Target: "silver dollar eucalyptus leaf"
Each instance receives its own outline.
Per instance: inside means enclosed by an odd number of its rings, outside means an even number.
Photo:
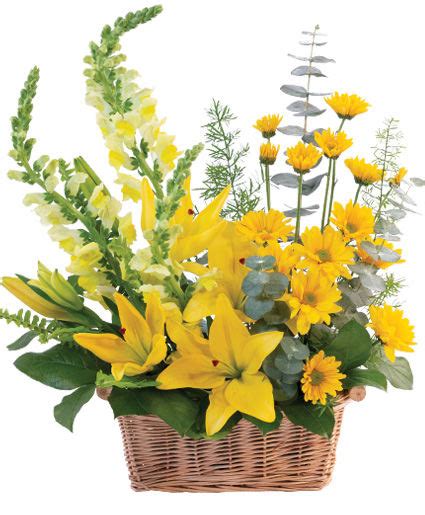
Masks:
[[[318,77],[326,77],[317,67],[303,66],[305,65],[294,68],[291,72],[292,75],[299,76],[312,75]]]
[[[309,57],[305,57],[297,56],[293,54],[288,53],[287,55],[292,58],[302,61],[306,61],[306,62],[310,60]]]
[[[301,208],[300,212],[300,216],[308,216],[314,213],[319,207],[320,206],[316,204],[316,205],[309,206],[307,207]],[[284,211],[285,216],[290,217],[294,217],[297,215],[297,211],[296,207],[291,209],[287,210]]]
[[[300,33],[304,35],[318,36],[322,36],[323,37],[328,35],[324,33],[314,32],[314,33],[310,31],[303,31]]]
[[[321,133],[325,130],[322,128],[318,128],[308,132],[302,136],[302,140],[306,143],[311,143],[316,146],[318,146],[316,141],[315,138],[315,133],[317,132]]]
[[[295,136],[301,136],[304,134],[304,130],[302,127],[294,125],[287,125],[289,126],[280,127],[279,126],[278,131],[286,135]]]
[[[310,91],[309,96],[328,96],[332,94],[332,92],[321,93],[317,92],[311,92]]]
[[[322,114],[327,110],[325,109],[321,110],[314,106],[311,105],[304,110],[293,114],[295,115],[293,116],[301,117],[308,116],[306,117],[311,117],[318,116]]]
[[[410,179],[412,183],[416,186],[420,187],[425,186],[425,179],[414,177],[413,177]]]
[[[406,202],[411,205],[416,206],[416,203],[405,193],[399,189],[395,189],[394,191],[397,196],[404,202]]]
[[[284,93],[292,96],[304,98],[307,96],[307,90],[303,86],[293,85],[282,85],[280,89]]]
[[[390,209],[385,212],[386,216],[387,214],[391,219],[396,220],[400,220],[406,217],[406,213],[404,210],[398,209]]]
[[[295,189],[298,188],[298,179],[297,175],[288,173],[282,173],[274,175],[271,179],[271,182],[279,186],[283,186]]]
[[[360,244],[362,248],[372,259],[387,262],[394,263],[400,260],[400,255],[396,252],[382,245],[376,245],[371,242],[364,241]]]
[[[321,63],[335,63],[335,60],[324,56],[313,56],[311,60],[312,62]]]
[[[322,180],[327,174],[321,174],[317,176],[310,179],[306,181],[303,181],[302,188],[302,194],[306,196],[307,196],[313,193],[319,187]]]
[[[311,42],[303,41],[299,41],[299,44],[305,46],[311,46],[313,43]],[[327,42],[314,42],[315,47],[316,46],[323,46],[327,44]]]

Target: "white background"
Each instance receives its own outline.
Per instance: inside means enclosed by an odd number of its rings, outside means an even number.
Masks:
[[[410,358],[416,376],[414,392],[369,390],[365,402],[347,406],[334,477],[331,485],[319,493],[268,493],[207,495],[135,494],[129,488],[118,429],[107,404],[96,398],[80,413],[73,435],[53,421],[52,408],[63,395],[21,375],[11,364],[16,356],[4,348],[20,334],[13,326],[0,325],[0,369],[1,399],[0,476],[2,512],[14,514],[29,512],[44,515],[98,512],[106,515],[121,513],[235,513],[347,513],[420,513],[423,502],[423,400],[424,396],[423,299],[423,218],[413,215],[403,226],[405,237],[403,249],[408,265],[398,265],[398,273],[407,280],[408,287],[403,293],[403,306],[417,329],[417,351]],[[131,66],[140,70],[142,85],[155,87],[161,114],[168,116],[167,131],[177,134],[181,149],[200,141],[206,108],[212,96],[227,101],[238,115],[243,138],[254,146],[248,173],[254,173],[259,135],[250,127],[257,117],[269,112],[284,112],[286,124],[294,121],[284,109],[292,101],[278,90],[282,83],[303,83],[288,74],[298,63],[286,56],[306,49],[298,46],[299,32],[320,23],[330,40],[318,53],[337,59],[337,64],[320,65],[330,79],[312,79],[317,89],[354,92],[366,97],[373,107],[346,127],[357,143],[350,153],[369,157],[375,130],[387,116],[400,117],[408,148],[402,160],[412,176],[423,176],[423,102],[421,74],[423,66],[423,21],[419,2],[370,1],[345,3],[326,0],[301,2],[222,0],[164,0],[164,14],[122,39]],[[89,41],[97,38],[102,26],[129,11],[144,7],[143,1],[15,1],[2,2],[1,56],[2,70],[0,106],[0,173],[1,275],[11,275],[16,272],[34,276],[37,259],[63,270],[68,260],[46,236],[46,230],[20,200],[29,188],[7,180],[6,173],[14,164],[6,157],[10,147],[8,119],[15,112],[18,93],[30,68],[37,63],[42,70],[31,133],[39,140],[34,153],[69,159],[81,153],[106,179],[114,180],[114,171],[108,166],[104,146],[95,122],[95,111],[84,104],[83,58]],[[353,195],[353,182],[341,165],[338,195],[346,199]],[[287,189],[284,195],[274,191],[274,207],[295,203]],[[18,309],[18,303],[5,291],[0,291],[0,305]],[[327,112],[321,119],[320,125],[336,127],[336,118]],[[194,169],[195,185],[202,183],[202,158]],[[287,137],[277,137],[283,148],[295,141]],[[423,189],[415,195],[423,212]],[[281,158],[274,171],[287,171]]]

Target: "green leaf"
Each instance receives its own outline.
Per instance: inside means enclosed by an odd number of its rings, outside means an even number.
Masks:
[[[96,377],[96,386],[106,388],[114,386],[118,388],[142,388],[151,387],[159,385],[157,381],[149,379],[142,379],[135,377],[130,377],[124,376],[120,381],[116,381],[112,375],[99,371]]]
[[[335,356],[336,359],[342,362],[341,370],[345,371],[359,366],[365,363],[369,357],[372,347],[370,337],[366,329],[361,325],[355,321],[351,320],[341,328],[338,334],[332,342],[328,346],[324,348],[325,353],[330,356]]]
[[[324,437],[330,438],[332,435],[335,422],[333,411],[329,408],[325,408],[322,406],[314,405],[310,403],[306,403],[300,400],[295,403],[283,407],[284,413],[291,422],[296,425],[302,426],[309,431]]]
[[[115,417],[130,415],[145,415],[149,414],[156,415],[176,430],[179,434],[183,436],[187,433],[194,423],[198,414],[199,408],[199,403],[188,398],[183,391],[173,390],[167,391],[163,391],[152,388],[147,388],[139,390],[127,390],[114,388],[108,400],[113,410]]]
[[[274,421],[270,423],[265,422],[258,419],[249,415],[243,414],[243,417],[254,425],[260,430],[263,435],[265,435],[270,432],[279,428],[282,420],[282,413],[280,409],[276,409],[276,417]]]
[[[270,255],[264,256],[252,256],[248,257],[245,261],[245,265],[250,268],[254,270],[259,271],[268,270],[274,267],[276,263],[276,259]]]
[[[33,331],[28,331],[20,337],[14,342],[8,345],[7,348],[9,350],[19,350],[27,346],[33,339],[37,337],[37,332]]]
[[[69,395],[65,396],[59,404],[54,407],[54,416],[57,422],[72,432],[73,430],[73,424],[76,416],[80,410],[92,397],[95,391],[95,385],[86,385],[80,387]]]
[[[386,377],[393,387],[401,389],[410,390],[413,388],[413,376],[408,360],[402,357],[396,357],[395,361],[391,362],[384,353],[381,346],[375,348],[371,357],[367,364],[368,369],[379,371]]]
[[[372,386],[386,391],[387,387],[387,381],[385,375],[380,372],[376,370],[362,369],[354,369],[347,372],[347,377],[342,381],[344,389],[349,389],[356,386]]]
[[[33,379],[53,388],[65,390],[78,388],[83,385],[95,384],[97,370],[102,367],[100,362],[90,353],[79,347],[72,347],[61,344],[59,344],[42,353],[28,353],[24,354],[17,359],[14,364],[19,370]]]
[[[274,306],[274,301],[270,299],[264,299],[260,297],[248,297],[245,303],[244,308],[245,314],[254,320],[258,320],[272,310]]]

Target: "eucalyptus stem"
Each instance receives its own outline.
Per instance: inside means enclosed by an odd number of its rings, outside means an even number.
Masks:
[[[265,163],[265,178],[266,192],[267,208],[268,212],[271,208],[271,199],[270,180],[270,176],[269,165]]]
[[[359,183],[355,196],[354,201],[354,206],[357,203],[360,191],[362,187],[362,185],[363,184]]]
[[[326,225],[328,225],[332,211],[333,202],[335,186],[336,184],[336,160],[332,158],[331,177],[332,175],[331,184],[331,190],[329,203],[328,212],[327,222]]]
[[[321,224],[321,231],[323,232],[325,224],[325,220],[327,211],[327,205],[329,190],[331,173],[332,171],[332,159],[329,159],[327,175],[326,181],[326,185],[324,201],[323,208]]]
[[[300,238],[300,228],[301,216],[302,198],[302,194],[303,174],[299,171],[298,190],[297,212],[296,221],[296,225],[294,241],[298,242]]]

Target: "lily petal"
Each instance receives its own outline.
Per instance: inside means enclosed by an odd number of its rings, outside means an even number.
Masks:
[[[220,431],[229,419],[236,411],[227,401],[225,395],[225,391],[229,383],[226,383],[212,391],[209,397],[210,403],[206,413],[206,430],[208,437]]]
[[[136,352],[121,338],[114,334],[104,333],[100,334],[88,333],[79,333],[74,335],[74,339],[79,345],[88,350],[107,363],[124,362],[136,362],[140,359]]]
[[[151,331],[145,319],[135,307],[131,304],[129,300],[119,293],[115,293],[114,298],[118,308],[120,320],[124,330],[125,328],[124,338],[128,345],[139,355],[139,359],[135,361],[140,361],[140,358],[145,359],[150,351],[150,345],[152,337]]]
[[[250,333],[238,317],[233,308],[227,296],[220,294],[217,299],[217,303],[215,312],[216,316],[211,326],[209,338],[211,351],[214,357],[225,364],[237,370],[243,369],[239,366],[242,359],[246,340],[250,337]]]
[[[192,331],[189,330],[179,323],[172,320],[167,321],[167,332],[171,339],[176,344],[178,352],[182,355],[202,354],[212,360],[213,358],[209,350],[208,342],[203,338]]]
[[[146,367],[133,362],[120,362],[118,363],[112,363],[111,372],[113,376],[116,381],[121,381],[124,375],[129,376],[133,376],[141,374],[146,371]]]
[[[254,417],[266,422],[273,422],[276,416],[274,407],[273,388],[269,380],[265,374],[259,372],[255,374],[243,373],[240,379],[234,379],[230,381],[225,391],[225,397],[229,404],[238,411]]]
[[[214,314],[217,303],[217,296],[222,289],[215,288],[210,291],[201,291],[194,294],[187,304],[184,310],[183,315],[184,320],[190,323],[195,323],[209,315]]]
[[[144,364],[145,371],[148,371],[152,369],[154,365],[156,365],[165,359],[167,352],[167,348],[165,335],[157,334],[152,337],[152,347],[150,352],[148,355]]]
[[[225,226],[226,222],[224,220],[215,222],[211,221],[209,227],[201,231],[200,226],[190,232],[192,233],[185,236],[185,233],[178,237],[171,249],[170,254],[173,259],[179,262],[197,255],[206,249],[210,243]],[[193,223],[194,225],[197,219],[195,218]]]
[[[182,356],[170,364],[164,371],[159,374],[157,380],[160,384],[157,388],[165,390],[184,388],[200,388],[204,389],[215,388],[222,385],[225,381],[225,373],[220,366],[214,366],[212,360],[200,354],[194,355]]]
[[[160,297],[158,292],[151,292],[149,293],[145,293],[144,297],[146,301],[146,321],[153,335],[158,334],[164,334],[165,314],[164,310],[161,304]]]
[[[245,345],[242,358],[240,364],[246,373],[251,374],[258,372],[264,360],[279,344],[283,337],[283,333],[278,331],[270,331],[250,336]]]

